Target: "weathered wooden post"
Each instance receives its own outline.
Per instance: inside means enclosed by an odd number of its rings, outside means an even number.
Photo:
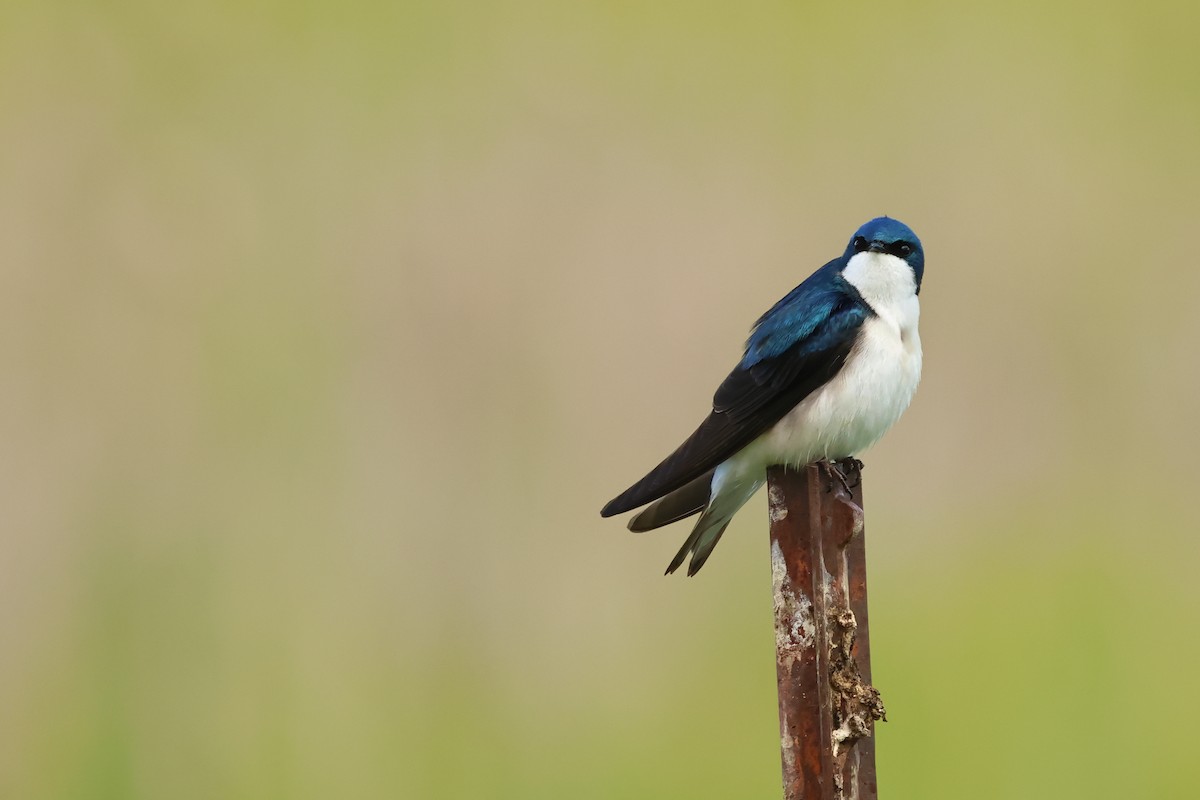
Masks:
[[[861,474],[858,461],[838,462],[847,480],[833,474],[826,464],[812,464],[798,471],[777,466],[768,470],[768,485],[777,654],[777,669],[784,793],[785,800],[875,800],[877,793],[873,731],[875,721],[886,718],[879,694],[871,685]]]

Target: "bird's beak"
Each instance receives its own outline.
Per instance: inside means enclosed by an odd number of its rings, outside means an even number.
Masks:
[[[868,249],[872,252],[881,253],[886,252],[886,249],[884,243],[878,240],[873,240],[875,241],[870,242]]]

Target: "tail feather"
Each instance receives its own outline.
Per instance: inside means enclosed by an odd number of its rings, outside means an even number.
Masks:
[[[720,484],[719,476],[713,487],[713,498],[704,511],[688,538],[667,568],[665,575],[676,571],[691,553],[687,575],[694,576],[708,559],[735,514],[749,499],[763,483],[764,479],[746,481],[728,485]]]
[[[632,518],[628,524],[629,531],[642,532],[658,528],[701,512],[707,505],[710,497],[713,471],[712,469],[679,489],[658,500]]]
[[[695,575],[725,531],[732,517],[711,518],[706,514],[700,519],[684,544],[670,563],[664,574],[672,574],[680,567],[690,554],[694,554],[688,568],[688,576]]]

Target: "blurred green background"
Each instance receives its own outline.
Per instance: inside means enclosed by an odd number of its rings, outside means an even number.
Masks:
[[[780,794],[765,502],[756,497],[698,578],[661,577],[686,529],[635,537],[597,510],[692,431],[756,315],[841,248],[860,222],[884,212],[912,224],[926,243],[925,380],[908,415],[866,459],[875,678],[890,712],[878,735],[881,792],[892,798],[1179,797],[1195,795],[1200,546],[1197,213],[1200,208],[1200,8],[1194,3],[666,3],[442,2],[6,2],[0,27],[0,471],[0,798],[771,798]]]

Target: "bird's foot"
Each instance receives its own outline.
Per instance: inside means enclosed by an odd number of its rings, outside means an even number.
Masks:
[[[844,477],[852,478],[853,482],[850,488],[856,488],[862,485],[862,472],[864,465],[862,461],[853,457],[848,457],[838,461],[837,463],[842,472]]]
[[[861,485],[861,472],[864,463],[852,456],[834,461],[822,460],[831,477],[839,482],[848,497],[853,497],[853,489]],[[831,481],[827,491],[832,492],[836,485]]]

